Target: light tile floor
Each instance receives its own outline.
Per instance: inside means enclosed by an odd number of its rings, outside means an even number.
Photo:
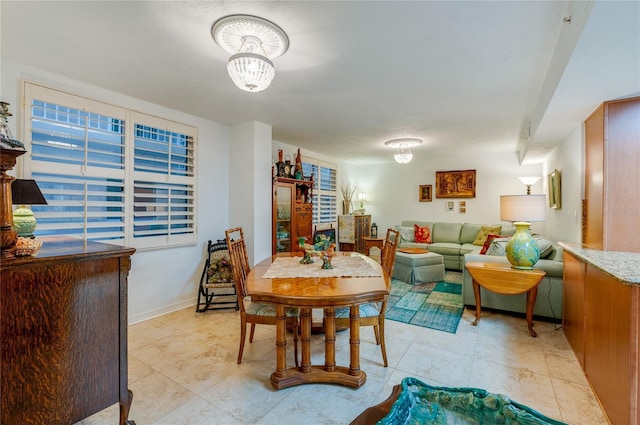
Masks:
[[[130,416],[138,425],[281,424],[347,424],[365,409],[386,399],[394,386],[407,376],[413,376],[431,385],[476,387],[504,394],[553,418],[577,425],[601,425],[607,422],[561,329],[552,323],[536,322],[537,338],[529,337],[525,319],[484,311],[478,327],[471,326],[474,312],[465,310],[456,335],[386,320],[386,333],[389,367],[383,368],[380,350],[375,341],[371,327],[361,328],[361,367],[367,374],[367,382],[359,389],[323,384],[304,385],[277,391],[270,386],[269,378],[275,367],[275,328],[258,324],[253,344],[246,343],[243,364],[236,364],[239,336],[239,314],[234,311],[195,312],[189,308],[129,326],[129,386],[134,395]],[[82,421],[82,425],[118,424],[118,405],[114,406]],[[337,336],[337,364],[349,366],[348,331],[342,331]],[[312,337],[313,364],[324,364],[322,334]],[[288,339],[288,364],[293,364],[293,351],[290,333]]]

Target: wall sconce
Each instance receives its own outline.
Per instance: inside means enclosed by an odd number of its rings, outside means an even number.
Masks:
[[[527,188],[527,195],[531,195],[531,186],[535,184],[541,178],[538,176],[528,176],[524,177],[518,177],[518,178]]]

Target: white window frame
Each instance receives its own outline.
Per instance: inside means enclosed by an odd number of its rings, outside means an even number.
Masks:
[[[197,128],[69,93],[28,81],[23,81],[23,141],[28,152],[23,162],[23,178],[47,174],[47,178],[53,181],[58,177],[63,180],[70,175],[74,183],[83,181],[82,177],[122,181],[124,200],[122,225],[125,231],[115,233],[112,240],[106,233],[89,233],[88,229],[96,230],[101,224],[91,224],[86,186],[83,200],[76,203],[84,205],[83,223],[76,223],[72,236],[130,246],[139,249],[153,249],[196,244],[197,240],[196,175]],[[60,105],[84,112],[93,113],[124,121],[123,167],[106,167],[61,163],[54,160],[32,160],[32,104],[34,100]],[[188,162],[187,171],[176,174],[159,172],[134,171],[135,154],[135,123],[164,131],[186,136],[187,142],[181,150],[187,152],[177,159]],[[174,216],[181,218],[169,223],[165,232],[161,230],[150,236],[142,232],[134,233],[136,210],[140,211],[140,204],[136,209],[134,187],[144,182],[147,188],[178,188]],[[146,220],[156,220],[162,226],[161,215],[166,215],[171,222],[171,201],[164,202],[161,196],[155,195],[147,205]],[[49,216],[54,217],[56,213],[47,213],[47,206],[33,207],[35,215]],[[121,205],[107,204],[115,209]],[[87,141],[82,149],[89,150]],[[169,140],[167,150],[172,148]],[[84,229],[77,231],[78,225]],[[169,163],[172,157],[167,155]],[[64,200],[62,208],[67,206]],[[121,216],[115,213],[116,219]],[[43,190],[46,199],[47,192]],[[97,202],[104,207],[104,203]]]
[[[338,172],[337,165],[311,157],[302,155],[302,162],[317,167],[318,171],[318,175],[314,175],[313,200],[314,205],[313,218],[313,224],[317,226],[324,226],[333,225],[334,228],[337,228],[338,205],[338,188],[337,190]],[[320,221],[321,216],[320,211],[320,200],[322,196],[331,196],[335,201],[331,212],[329,221]],[[332,169],[335,174],[334,189],[332,190],[321,189],[323,184],[320,170],[322,167]]]

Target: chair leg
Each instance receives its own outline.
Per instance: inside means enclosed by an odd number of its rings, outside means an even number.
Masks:
[[[376,345],[380,345],[380,339],[379,326],[377,325],[373,325],[374,333],[376,341]]]
[[[384,367],[388,367],[388,363],[387,358],[385,341],[384,328],[385,319],[384,315],[380,315],[379,318],[379,329],[380,343],[382,355],[383,359]]]
[[[241,316],[241,329],[240,344],[238,358],[237,363],[241,365],[246,336],[246,318],[243,316]]]
[[[253,341],[255,329],[255,323],[252,323],[251,325],[249,341],[251,344]]]

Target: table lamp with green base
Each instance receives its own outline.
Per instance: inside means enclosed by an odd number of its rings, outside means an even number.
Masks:
[[[504,221],[511,221],[516,227],[516,231],[505,247],[505,254],[512,267],[518,269],[532,269],[540,257],[540,252],[536,242],[531,235],[529,230],[530,222],[545,220],[545,195],[532,195],[508,195],[500,196],[500,219]]]
[[[21,206],[13,211],[13,227],[19,237],[32,237],[37,225],[36,219],[32,211],[27,205],[46,205],[47,203],[35,180],[27,179],[16,179],[11,183],[12,201],[13,205],[19,205]]]

